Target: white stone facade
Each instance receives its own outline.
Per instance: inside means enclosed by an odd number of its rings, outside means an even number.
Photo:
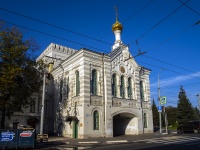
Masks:
[[[55,44],[51,43],[38,58],[37,61],[41,59],[47,64],[53,62],[54,64],[54,68],[51,74],[51,77],[46,86],[45,101],[44,128],[44,133],[53,134],[60,136],[75,138],[108,137],[112,137],[116,135],[134,135],[154,132],[153,131],[153,120],[151,106],[149,76],[150,70],[143,67],[139,66],[130,53],[128,47],[122,43],[120,36],[121,31],[117,36],[115,31],[116,39],[120,39],[120,42],[115,42],[110,53],[108,54],[104,54],[85,49],[76,50]],[[7,126],[12,126],[12,122],[16,121],[20,123],[27,124],[27,119],[35,117],[38,121],[34,123],[38,134],[40,125],[41,93],[35,94],[35,113],[26,112],[23,114],[16,113],[11,119],[7,121]]]

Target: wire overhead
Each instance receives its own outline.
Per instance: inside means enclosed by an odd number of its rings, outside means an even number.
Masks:
[[[57,28],[65,31],[70,32],[74,34],[76,34],[80,36],[82,36],[93,40],[109,45],[113,45],[107,42],[103,41],[102,41],[98,39],[85,35],[71,30],[61,27],[48,23],[41,20],[37,19],[27,16],[14,12],[3,8],[0,8],[1,10],[6,11],[13,14],[26,18],[28,18],[28,19],[36,21],[41,23],[44,24]]]
[[[184,2],[184,4],[183,4],[177,8],[172,12],[165,17],[151,28],[143,34],[137,39],[135,41],[129,43],[130,44],[136,43],[134,42],[137,41],[138,41],[143,37],[146,35],[159,25],[168,18],[176,12],[183,6],[185,6],[183,5],[189,1],[190,0],[186,0],[188,1]]]

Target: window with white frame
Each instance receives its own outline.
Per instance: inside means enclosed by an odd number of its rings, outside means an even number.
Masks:
[[[131,99],[133,98],[132,89],[132,80],[130,76],[128,79],[128,87],[127,88],[128,92],[127,90],[128,96],[128,98]]]
[[[147,113],[144,113],[144,117],[143,115],[144,119],[144,128],[147,128],[148,126]]]
[[[30,103],[30,113],[35,113],[35,104],[36,98],[31,98]]]
[[[92,74],[91,85],[91,94],[93,95],[97,95],[98,93],[97,89],[98,91],[97,83],[97,70],[93,69],[95,70],[92,70]]]
[[[141,100],[145,101],[144,100],[144,88],[143,81],[140,81],[140,94]]]
[[[122,74],[121,79],[120,92],[120,96],[123,98],[125,98],[125,85],[124,76]]]
[[[93,114],[93,115],[94,128],[92,129],[96,130],[99,130],[99,113],[96,109]]]
[[[79,71],[77,71],[75,72],[76,80],[76,92],[75,96],[78,96],[80,93],[80,84],[79,75]]]
[[[112,94],[115,98],[117,95],[117,79],[116,74],[113,74],[112,77]]]

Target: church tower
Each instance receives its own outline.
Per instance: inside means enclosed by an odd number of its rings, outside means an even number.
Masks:
[[[113,46],[112,47],[112,51],[121,45],[122,43],[121,39],[121,35],[123,28],[122,24],[119,22],[118,21],[118,14],[117,9],[115,6],[116,14],[116,21],[112,26],[112,30],[115,35],[115,41]]]

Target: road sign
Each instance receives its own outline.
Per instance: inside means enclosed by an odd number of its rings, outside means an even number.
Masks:
[[[158,112],[162,112],[162,106],[159,106],[158,108]]]
[[[14,134],[16,133],[10,132],[2,132],[1,135],[1,141],[12,141],[14,137]]]
[[[166,104],[167,103],[166,96],[162,96],[160,99],[160,104]]]

